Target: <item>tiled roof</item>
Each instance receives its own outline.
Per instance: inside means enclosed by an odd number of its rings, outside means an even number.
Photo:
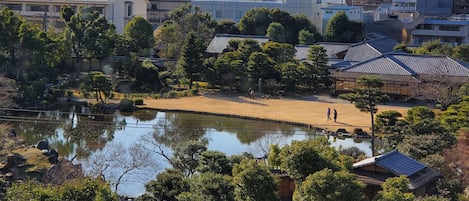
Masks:
[[[378,156],[375,160],[377,165],[395,174],[396,175],[403,175],[410,176],[423,169],[427,167],[423,164],[407,156],[402,154],[396,150],[393,151],[389,152],[389,153]]]
[[[387,37],[384,37],[376,39],[372,40],[369,40],[351,45],[344,59],[344,60],[351,61],[363,61],[377,57],[390,52],[394,51],[393,48],[398,44],[397,41]]]
[[[242,40],[247,39],[252,39],[258,41],[259,45],[262,45],[262,43],[268,42],[269,38],[264,36],[252,35],[241,35],[221,34],[217,34],[212,40],[207,48],[206,52],[209,53],[215,53],[219,54],[224,52],[223,51],[227,46],[229,41],[233,39],[238,39]]]
[[[332,59],[336,59],[336,55],[339,53],[347,51],[350,46],[350,44],[346,43],[338,43],[324,42],[323,42],[315,44],[321,46],[326,50],[327,58]],[[308,59],[307,58],[307,56],[310,45],[296,45],[295,47],[296,51],[295,58],[300,61]]]
[[[357,168],[365,166],[374,164],[398,176],[403,175],[410,176],[427,167],[423,164],[407,156],[402,154],[396,150],[391,151],[385,154],[370,158],[364,160],[353,164],[353,168]]]
[[[418,75],[443,75],[459,77],[469,77],[469,66],[467,63],[459,62],[448,57],[442,56],[418,55],[395,53],[390,53],[348,67],[342,68],[343,72],[358,73],[389,75],[409,75],[413,76]]]

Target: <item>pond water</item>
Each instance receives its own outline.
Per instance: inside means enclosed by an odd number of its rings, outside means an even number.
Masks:
[[[82,163],[84,170],[90,174],[96,166],[96,162],[102,160],[119,148],[115,163],[127,163],[121,158],[129,158],[130,147],[139,144],[170,155],[174,146],[178,143],[190,140],[206,139],[208,143],[208,149],[220,151],[229,155],[240,154],[244,152],[250,153],[257,157],[261,157],[265,155],[270,144],[286,145],[293,140],[301,140],[312,139],[322,136],[320,130],[298,126],[276,123],[188,113],[164,112],[153,110],[139,110],[132,114],[125,114],[117,113],[110,115],[103,115],[93,116],[82,113],[78,114],[58,111],[37,113],[32,116],[17,115],[8,121],[13,122],[18,134],[24,138],[28,144],[33,145],[43,139],[48,140],[50,147],[57,150],[61,156],[73,159],[75,163]],[[152,165],[140,171],[125,176],[118,187],[117,192],[123,195],[135,196],[144,192],[144,184],[155,178],[156,174],[169,167],[168,162],[158,154],[154,153],[147,159],[155,162]],[[370,144],[368,139],[358,140],[351,138],[340,139],[329,137],[332,146],[339,148],[358,147],[369,156],[371,155]],[[120,167],[116,166],[112,171],[104,172],[107,178],[111,180],[119,175]]]

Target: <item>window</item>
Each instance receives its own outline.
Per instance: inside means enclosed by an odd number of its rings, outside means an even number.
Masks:
[[[39,5],[29,4],[26,6],[26,10],[29,11],[48,11],[48,7],[50,6],[46,5]]]
[[[222,18],[222,11],[220,10],[216,10],[215,14],[215,18]]]
[[[5,6],[12,10],[17,11],[21,11],[22,9],[22,5],[20,4],[8,4]]]
[[[126,1],[125,4],[125,17],[132,17],[133,15],[133,2],[130,2]]]
[[[423,24],[422,29],[427,30],[432,30],[433,28],[434,27],[430,24]]]
[[[441,25],[440,27],[439,25],[439,30],[442,31],[460,31],[458,26],[451,26],[445,25]]]

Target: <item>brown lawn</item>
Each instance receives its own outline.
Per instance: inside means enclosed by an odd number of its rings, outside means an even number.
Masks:
[[[232,95],[230,96],[215,94],[207,94],[203,96],[197,96],[172,99],[145,99],[142,108],[149,108],[165,110],[173,110],[203,112],[218,114],[238,115],[242,116],[299,123],[307,124],[315,127],[322,128],[334,131],[341,127],[351,131],[355,128],[361,128],[369,131],[370,127],[370,113],[360,112],[353,104],[340,100],[327,97],[315,96],[300,100],[287,98],[277,99],[249,99],[249,97]],[[405,115],[410,107],[382,105],[378,107],[378,113],[387,110],[395,110]],[[326,112],[328,107],[337,109],[338,114],[337,123],[332,120],[327,121]]]

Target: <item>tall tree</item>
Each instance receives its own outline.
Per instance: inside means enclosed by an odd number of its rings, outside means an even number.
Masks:
[[[350,21],[344,11],[339,11],[330,19],[326,27],[324,35],[324,40],[332,42],[357,42],[362,40],[363,31],[362,24],[359,22]]]
[[[267,35],[272,41],[279,42],[285,42],[285,29],[283,25],[277,22],[272,22],[273,23],[270,23],[268,28],[267,29],[266,37]]]
[[[331,80],[329,74],[327,63],[327,57],[326,50],[322,46],[314,45],[309,47],[307,58],[310,62],[303,62],[300,68],[300,71],[303,76],[303,82],[308,84],[309,87],[314,91],[319,91],[322,89],[328,88],[331,84]]]
[[[101,101],[102,103],[106,103],[105,98],[110,96],[112,88],[112,86],[111,79],[107,77],[104,73],[97,71],[93,71],[88,74],[88,75],[83,82],[82,87],[83,90],[95,93],[96,101]]]
[[[269,16],[270,10],[267,8],[253,8],[255,9],[248,10],[241,19],[239,23],[239,28],[242,34],[261,35],[265,35],[267,29],[269,25],[272,21]]]
[[[274,62],[267,54],[260,52],[256,52],[252,53],[248,60],[247,65],[248,75],[251,81],[255,82],[259,79],[264,79],[262,80],[268,79],[275,78],[276,74],[276,72],[274,68]]]
[[[227,175],[217,174],[211,172],[208,172],[195,175],[190,179],[190,191],[184,192],[178,195],[177,198],[180,201],[234,201],[234,184],[232,181],[232,177]]]
[[[453,48],[450,44],[446,43],[443,43],[439,40],[431,40],[433,41],[428,41],[423,43],[421,47],[416,49],[414,52],[417,54],[426,54],[437,55],[452,56],[453,52]]]
[[[153,32],[153,28],[152,26],[147,20],[140,16],[135,16],[137,17],[132,18],[126,25],[124,29],[124,35],[128,38],[130,43],[131,49],[134,52],[140,53],[147,48],[152,48],[155,42]]]
[[[354,89],[355,93],[351,93],[343,94],[339,95],[340,98],[347,100],[354,103],[355,107],[359,109],[363,112],[369,112],[371,119],[371,123],[372,141],[371,139],[372,147],[372,155],[375,155],[374,133],[375,133],[374,115],[377,111],[376,105],[381,104],[386,102],[389,98],[388,96],[382,93],[380,89],[384,84],[379,78],[378,76],[362,76],[356,80],[356,85],[357,85]]]
[[[306,45],[311,45],[315,43],[315,38],[314,33],[311,32],[307,30],[303,29],[299,32],[298,38],[299,42],[299,44]]]
[[[182,53],[180,50],[186,40],[189,36],[188,33],[195,32],[203,44],[208,45],[213,36],[216,25],[216,21],[206,12],[202,12],[197,6],[193,11],[189,3],[179,8],[173,9],[169,14],[169,20],[165,21],[158,29],[156,36],[157,46],[160,46],[159,56],[163,57],[179,59]]]
[[[298,64],[294,62],[288,62],[280,65],[281,83],[285,85],[285,94],[289,92],[286,91],[290,91],[295,90],[296,86],[296,84],[300,79],[298,68],[297,69]]]
[[[262,47],[262,51],[267,54],[271,58],[278,64],[281,64],[287,62],[294,61],[294,59],[296,51],[294,47],[292,45],[284,43],[274,42],[271,41],[264,43]]]
[[[189,87],[191,90],[194,81],[199,78],[203,73],[204,56],[203,54],[205,50],[205,46],[204,45],[198,36],[195,32],[191,32],[188,36],[187,40],[182,48],[181,57],[178,61],[178,65],[184,72],[189,81]]]
[[[217,151],[206,151],[202,152],[199,160],[199,164],[197,168],[198,172],[211,172],[219,174],[231,175],[232,169],[232,167],[228,159],[224,153]]]
[[[307,177],[305,181],[300,184],[301,186],[300,191],[295,191],[294,196],[295,201],[296,200],[329,201],[334,201],[338,200],[345,201],[356,201],[365,200],[363,192],[365,185],[357,180],[354,174],[346,171],[339,171],[335,172],[330,169],[323,169]]]
[[[235,188],[235,196],[237,200],[262,201],[274,201],[279,200],[277,192],[278,185],[277,184],[276,177],[271,173],[267,167],[260,164],[254,160],[243,160],[241,163],[236,165],[233,170],[233,181],[236,185]]]

